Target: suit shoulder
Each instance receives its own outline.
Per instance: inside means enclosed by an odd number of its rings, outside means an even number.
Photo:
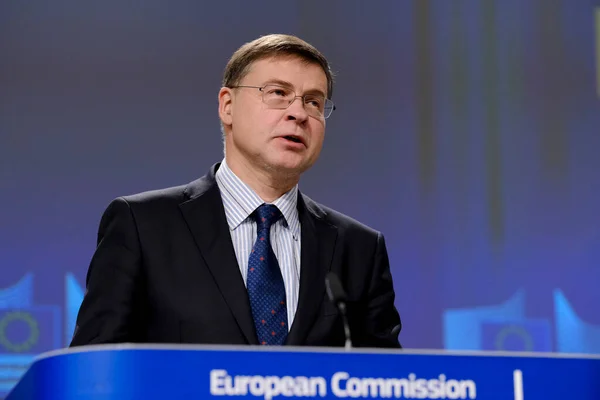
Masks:
[[[107,206],[103,214],[103,220],[109,220],[116,215],[123,215],[120,213],[130,213],[138,223],[153,221],[159,221],[171,218],[178,209],[178,205],[182,203],[186,198],[185,191],[186,185],[176,186],[142,192],[116,197]]]
[[[185,191],[186,185],[175,186],[120,196],[112,199],[105,210],[105,214],[111,214],[119,210],[123,211],[128,209],[135,214],[142,213],[143,215],[150,214],[160,215],[170,209],[176,209],[178,205],[186,199]]]
[[[184,192],[187,186],[188,185],[178,185],[180,186],[175,186],[136,193],[119,197],[132,206],[158,204],[162,203],[181,202],[185,196]]]
[[[317,209],[321,219],[327,223],[336,226],[342,230],[359,234],[364,234],[377,237],[382,234],[380,232],[362,222],[359,221],[354,218],[340,212],[322,204],[316,202],[305,196],[305,200],[313,209]]]

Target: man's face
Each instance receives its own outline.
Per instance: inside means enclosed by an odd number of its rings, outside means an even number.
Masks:
[[[226,150],[228,163],[241,165],[247,168],[257,167],[278,175],[290,176],[299,175],[313,165],[319,156],[324,139],[325,121],[323,117],[313,117],[308,114],[301,98],[297,98],[287,109],[270,109],[262,100],[262,92],[254,88],[223,88],[219,94],[219,113],[226,130]],[[293,90],[298,96],[317,93],[326,97],[327,91],[327,79],[323,70],[318,64],[308,63],[297,57],[290,56],[261,59],[252,64],[248,73],[242,80],[239,85],[262,87],[269,84],[275,84]],[[294,140],[285,137],[293,136]]]

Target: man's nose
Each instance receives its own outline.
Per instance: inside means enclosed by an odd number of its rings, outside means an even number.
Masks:
[[[292,119],[302,121],[306,120],[308,118],[308,114],[306,111],[303,98],[300,96],[296,96],[292,102],[286,110],[287,115],[287,119]],[[297,103],[296,100],[300,100]]]

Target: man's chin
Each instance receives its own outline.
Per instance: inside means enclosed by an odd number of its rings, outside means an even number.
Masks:
[[[303,160],[294,160],[287,159],[283,160],[274,160],[268,164],[272,171],[283,176],[290,177],[294,176],[298,176],[307,170],[310,166]]]

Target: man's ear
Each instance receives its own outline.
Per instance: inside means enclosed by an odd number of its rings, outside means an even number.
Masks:
[[[219,107],[218,110],[219,116],[223,125],[228,126],[232,124],[233,100],[233,96],[232,89],[225,87],[220,89],[218,96]]]

